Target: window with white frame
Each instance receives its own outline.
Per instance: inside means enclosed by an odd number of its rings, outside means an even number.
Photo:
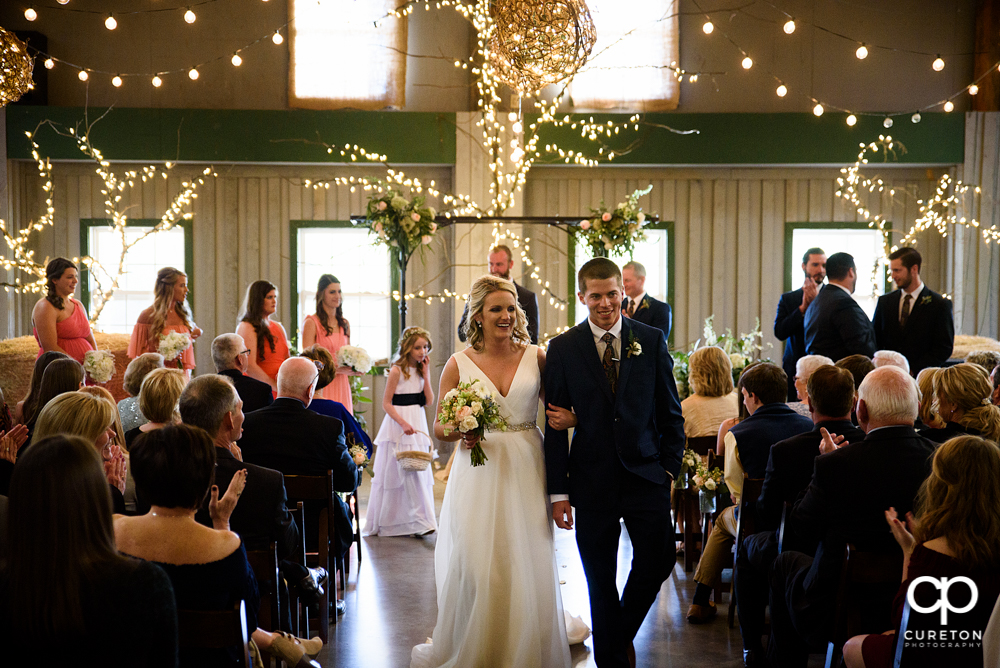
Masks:
[[[391,271],[389,254],[384,247],[373,245],[365,228],[331,226],[299,227],[296,233],[297,294],[295,330],[301,338],[301,327],[306,316],[315,312],[315,296],[319,278],[324,274],[331,274],[341,281],[343,314],[350,323],[352,345],[359,346],[368,351],[373,360],[385,359],[391,355],[392,309],[397,305],[389,296],[391,289]]]
[[[125,257],[124,273],[112,298],[103,308],[96,326],[100,332],[130,334],[139,314],[153,304],[156,275],[161,268],[170,266],[180,269],[190,276],[190,267],[186,267],[186,228],[177,226],[149,236],[139,242],[128,251]],[[81,250],[112,272],[117,271],[122,251],[122,239],[110,223],[89,225],[86,229],[86,248]],[[99,300],[97,282],[93,273],[97,272],[106,290],[111,278],[96,268],[87,273],[88,313],[93,314]],[[153,225],[129,224],[125,229],[125,242],[131,243],[150,230]]]
[[[292,107],[318,109],[350,108],[371,110],[403,106],[405,91],[407,33],[405,20],[387,16],[399,3],[394,0],[290,0],[290,79],[289,102]]]
[[[667,229],[645,228],[645,240],[634,244],[634,256],[611,254],[610,259],[621,267],[631,260],[638,262],[646,268],[645,291],[653,298],[667,303],[668,287],[669,238]],[[582,322],[586,307],[579,304],[576,294],[578,287],[575,277],[581,266],[593,257],[590,247],[578,242],[575,246],[575,265],[572,301],[577,305],[576,320]]]
[[[853,296],[869,318],[873,317],[878,298],[885,291],[885,267],[882,260],[884,245],[883,234],[878,230],[872,229],[796,227],[792,229],[791,246],[792,265],[788,268],[792,289],[800,288],[804,279],[801,267],[801,259],[806,251],[812,248],[822,248],[828,257],[836,252],[846,252],[854,257],[858,277],[855,291]]]
[[[643,111],[658,111],[676,109],[679,99],[679,84],[671,68],[679,61],[677,12],[679,0],[587,0],[597,33],[597,40],[588,63],[574,77],[571,87],[572,104],[579,108],[606,109],[620,108]]]

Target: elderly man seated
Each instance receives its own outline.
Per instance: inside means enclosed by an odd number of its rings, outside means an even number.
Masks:
[[[846,543],[854,544],[859,550],[898,554],[902,563],[902,552],[885,525],[885,510],[895,508],[901,518],[912,509],[918,489],[929,474],[934,444],[916,433],[913,426],[918,410],[918,391],[914,380],[899,367],[889,366],[876,369],[866,376],[858,391],[857,417],[866,439],[853,443],[839,442],[825,434],[811,482],[786,523],[786,532],[800,541],[818,544],[814,557],[797,551],[785,551],[776,558],[770,577],[770,605],[771,633],[766,655],[770,665],[793,668],[806,666],[808,650],[822,648],[832,627],[836,592]],[[865,613],[879,618],[866,621],[888,627],[891,602],[899,584],[894,584],[883,591],[870,586]]]
[[[272,391],[269,384],[246,375],[251,352],[246,346],[243,338],[237,334],[227,333],[213,339],[211,350],[213,360],[217,373],[230,379],[243,402],[243,412],[248,413],[270,405],[273,399]]]
[[[910,366],[906,357],[900,353],[892,350],[880,350],[875,352],[873,359],[874,367],[879,368],[886,366],[895,366],[904,370],[905,372],[910,373]]]

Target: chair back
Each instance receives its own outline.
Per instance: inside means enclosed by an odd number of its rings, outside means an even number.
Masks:
[[[239,599],[231,610],[224,611],[178,610],[178,644],[181,649],[222,649],[238,646],[242,648],[238,665],[247,668],[251,666],[249,639],[247,628],[245,602]]]
[[[278,591],[280,584],[277,553],[277,543],[272,541],[266,550],[247,550],[247,558],[257,580],[260,592],[260,609],[258,613],[258,627],[268,631],[289,630],[280,628],[283,617],[280,613],[280,605]]]
[[[302,502],[303,510],[301,527],[303,536],[310,532],[310,523],[316,523],[318,536],[317,553],[307,555],[307,559],[312,556],[311,563],[303,562],[306,566],[312,565],[322,567],[329,573],[331,585],[335,582],[337,559],[331,557],[330,544],[336,545],[335,539],[336,533],[334,517],[334,492],[332,470],[328,470],[325,476],[285,475],[285,486],[288,499],[292,503]],[[318,605],[318,634],[325,644],[328,640],[329,625],[331,621],[329,613],[330,587],[324,587],[324,593]],[[307,502],[322,502],[322,507],[315,503],[307,505],[320,508],[317,513],[305,508]],[[332,619],[332,623],[337,623],[336,614]]]
[[[763,478],[751,478],[744,472],[742,490],[740,498],[738,521],[737,543],[742,542],[743,537],[756,533],[756,502],[760,496],[764,480]]]
[[[783,505],[780,523],[777,534],[778,550],[779,555],[783,552],[785,546],[786,524],[788,522],[792,512],[793,505],[786,501]]]
[[[705,456],[714,451],[717,444],[717,436],[705,436],[703,437],[688,437],[686,447],[690,448],[697,454],[701,456]]]

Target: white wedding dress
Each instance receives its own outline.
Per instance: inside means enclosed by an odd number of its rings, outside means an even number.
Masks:
[[[540,381],[536,346],[529,346],[523,355],[507,397],[502,397],[484,373],[462,352],[454,354],[463,383],[479,380],[494,393],[511,430],[507,432],[488,432],[482,445],[488,460],[483,466],[471,467],[470,450],[460,446],[449,479],[442,508],[435,554],[438,614],[432,642],[413,648],[410,668],[569,668],[570,654],[555,562],[550,506],[546,492],[542,434],[534,424],[537,416]]]

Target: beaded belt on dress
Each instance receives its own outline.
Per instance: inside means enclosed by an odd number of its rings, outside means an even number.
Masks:
[[[508,424],[505,430],[502,431],[511,432],[527,431],[538,428],[535,421],[529,421],[517,424]],[[501,431],[500,429],[493,429],[491,428],[486,430],[492,432],[497,431]]]

